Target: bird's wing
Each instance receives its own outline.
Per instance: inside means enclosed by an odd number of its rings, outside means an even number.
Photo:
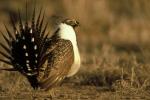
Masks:
[[[49,53],[49,48],[47,51],[48,56],[46,57],[48,57],[42,65],[39,70],[39,74],[37,80],[38,78],[39,84],[39,86],[44,89],[50,89],[52,87],[57,85],[65,78],[69,71],[73,63],[74,59],[73,47],[71,41],[67,40],[60,39],[55,43],[53,44],[55,48],[51,51],[51,48]]]

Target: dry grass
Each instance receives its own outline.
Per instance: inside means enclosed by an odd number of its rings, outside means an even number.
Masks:
[[[150,14],[149,10],[150,4],[148,0],[83,0],[63,0],[59,1],[49,0],[37,0],[37,6],[44,5],[46,8],[46,14],[49,21],[51,22],[51,15],[59,15],[78,19],[82,26],[77,30],[77,36],[79,44],[79,48],[81,53],[82,63],[81,68],[78,74],[70,79],[66,80],[62,86],[55,89],[56,95],[53,100],[80,100],[110,100],[131,99],[142,100],[150,99],[149,92],[150,94],[150,62],[150,49],[149,45],[150,41]],[[40,100],[45,99],[50,99],[50,93],[38,90],[33,90],[25,78],[18,73],[14,72],[7,72],[1,71],[0,76],[0,99],[36,99]],[[0,15],[1,23],[4,22],[9,24],[9,20],[7,13],[11,11],[15,15],[18,7],[25,10],[24,0],[4,0],[0,2]],[[33,7],[33,1],[29,1],[29,8],[32,9]],[[0,28],[3,32],[4,31],[3,27],[0,23]],[[30,10],[29,15],[31,15],[32,10]],[[0,66],[6,66],[5,64]]]

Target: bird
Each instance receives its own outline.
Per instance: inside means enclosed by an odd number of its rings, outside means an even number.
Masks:
[[[14,16],[10,15],[11,23],[12,29],[13,27],[13,32],[11,32],[9,28],[5,25],[4,24],[7,34],[7,35],[2,32],[1,33],[5,41],[5,44],[1,43],[0,44],[0,45],[3,49],[6,52],[0,51],[1,55],[5,57],[5,59],[0,58],[0,61],[10,65],[13,67],[11,68],[4,68],[0,70],[13,71],[17,71],[19,72],[26,77],[33,88],[35,89],[39,88],[45,90],[49,90],[61,84],[65,78],[71,77],[73,76],[79,71],[81,62],[76,35],[75,29],[78,25],[79,27],[79,22],[74,19],[69,19],[67,18],[61,21],[58,25],[57,29],[53,34],[51,37],[49,37],[48,22],[45,21],[45,13],[44,13],[42,8],[41,8],[37,17],[36,19],[36,11],[35,7],[34,7],[31,20],[29,25],[27,12],[27,8],[26,11],[26,18],[25,22],[23,22],[20,11],[18,11],[19,25],[18,24],[19,28],[15,23],[16,23],[14,20]]]

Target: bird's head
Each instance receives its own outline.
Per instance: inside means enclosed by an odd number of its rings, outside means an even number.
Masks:
[[[58,26],[58,30],[55,32],[54,36],[55,38],[55,36],[60,38],[63,39],[70,40],[76,42],[76,34],[74,28],[75,30],[75,27],[79,26],[79,22],[74,19],[66,19],[62,21],[61,22]]]
[[[64,23],[73,27],[74,28],[78,26],[79,26],[79,22],[74,19],[66,19],[63,21],[61,22]]]

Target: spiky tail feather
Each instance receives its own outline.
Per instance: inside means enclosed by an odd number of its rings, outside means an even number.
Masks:
[[[35,8],[34,6],[33,12],[31,24],[31,26],[29,26],[27,18],[28,18],[27,5],[26,3],[26,19],[24,25],[21,18],[21,14],[19,9],[18,11],[19,25],[19,31],[16,26],[13,15],[10,14],[11,24],[13,28],[13,32],[9,31],[9,28],[5,25],[6,30],[7,32],[7,36],[3,33],[1,32],[2,35],[8,46],[8,47],[5,45],[1,43],[0,44],[0,45],[6,52],[7,53],[0,51],[0,54],[6,58],[6,60],[0,59],[0,61],[1,61],[7,64],[13,65],[13,68],[15,69],[2,69],[0,70],[14,71],[18,71],[24,75],[26,76],[30,83],[33,88],[37,88],[38,86],[38,82],[36,78],[38,74],[39,65],[41,65],[42,58],[46,49],[44,48],[46,47],[45,44],[47,39],[48,33],[45,35],[46,30],[48,25],[48,22],[47,22],[44,27],[44,20],[45,16],[41,7],[40,12],[37,19],[35,17]]]

